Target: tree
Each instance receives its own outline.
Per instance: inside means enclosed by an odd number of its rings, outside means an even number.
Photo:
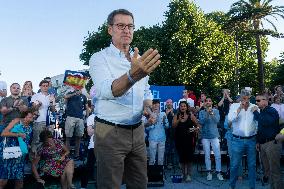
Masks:
[[[230,89],[237,93],[240,91],[239,89],[250,86],[254,89],[258,89],[257,80],[257,63],[254,61],[257,59],[255,51],[255,37],[250,33],[243,30],[248,27],[245,23],[235,23],[231,22],[229,15],[222,12],[218,11],[216,12],[212,12],[206,15],[207,18],[219,24],[224,31],[229,35],[233,37],[234,41],[235,53],[235,59],[237,64],[234,77],[235,79],[235,83],[233,88]],[[262,41],[262,47],[264,56],[268,49],[268,40],[265,36]],[[269,81],[271,74],[267,74],[266,77]],[[268,67],[271,65],[267,65]],[[256,92],[255,90],[252,91]]]
[[[107,31],[107,27],[108,27],[106,23],[103,24],[103,25],[99,27],[97,32],[88,32],[88,35],[85,39],[83,43],[84,48],[83,48],[82,52],[79,57],[80,57],[80,60],[84,62],[84,65],[89,65],[89,61],[92,55],[96,52],[97,52],[106,47],[110,44],[111,40],[111,36],[109,35]]]
[[[284,52],[282,52],[280,56],[280,58],[281,59],[277,60],[278,66],[273,70],[273,74],[274,73],[271,81],[271,85],[274,86],[279,85],[283,85],[284,83]]]
[[[271,5],[272,0],[240,0],[232,5],[230,11],[227,13],[230,15],[232,23],[238,23],[238,24],[242,23],[248,27],[242,28],[250,33],[254,34],[256,43],[257,56],[258,64],[258,77],[259,85],[258,87],[260,91],[263,91],[265,86],[264,83],[264,75],[263,52],[261,46],[261,40],[264,35],[280,36],[277,31],[277,29],[272,21],[267,18],[272,17],[276,19],[278,16],[284,19],[284,6],[275,6]],[[267,21],[273,28],[273,30],[265,29],[264,30],[262,21]]]
[[[187,0],[174,0],[169,5],[169,10],[165,14],[166,19],[161,28],[163,38],[159,41],[162,58],[162,63],[159,68],[165,71],[161,74],[157,75],[153,74],[154,77],[161,82],[168,84],[190,85],[196,91],[204,91],[209,93],[212,95],[216,95],[223,86],[232,86],[234,71],[236,64],[234,57],[233,38],[222,31],[221,27],[213,21],[207,19],[202,11],[194,3]],[[172,73],[175,77],[170,77]]]

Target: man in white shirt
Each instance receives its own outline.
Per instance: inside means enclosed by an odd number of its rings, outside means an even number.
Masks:
[[[96,107],[95,111],[96,117],[96,129],[95,134],[96,138],[95,149],[97,161],[97,189],[107,189],[120,188],[123,178],[128,189],[147,189],[147,171],[146,148],[144,140],[144,129],[141,125],[141,121],[143,109],[143,100],[148,99],[151,95],[148,82],[149,75],[160,63],[160,56],[157,50],[149,49],[140,57],[138,55],[138,48],[135,48],[133,53],[130,48],[130,43],[132,42],[134,30],[134,19],[132,13],[124,9],[118,9],[109,14],[108,19],[108,32],[112,38],[112,44],[108,47],[92,55],[90,62],[90,74],[94,83],[95,89]]]
[[[257,125],[257,121],[254,120],[254,116],[253,112],[257,106],[250,103],[250,95],[251,97],[250,91],[243,89],[241,92],[240,97],[241,101],[239,103],[235,103],[230,106],[228,117],[228,121],[232,123],[232,130],[233,138],[231,144],[231,150],[233,155],[231,159],[230,168],[230,188],[235,189],[236,183],[238,176],[238,171],[243,155],[246,153],[247,157],[249,176],[249,186],[251,189],[255,189],[255,183],[256,177],[255,173],[256,165],[256,141]]]
[[[183,91],[183,98],[178,101],[178,105],[181,101],[186,101],[190,107],[194,108],[195,107],[194,104],[194,100],[188,97],[188,92],[185,88]]]
[[[49,95],[48,92],[49,82],[45,80],[42,80],[39,85],[41,92],[34,94],[31,99],[32,105],[34,109],[38,111],[38,116],[36,120],[35,118],[33,129],[32,149],[32,152],[35,153],[40,143],[39,141],[39,137],[40,133],[46,128],[51,129],[53,128],[47,128],[48,110],[49,107],[51,111],[55,111],[55,100],[54,95]]]

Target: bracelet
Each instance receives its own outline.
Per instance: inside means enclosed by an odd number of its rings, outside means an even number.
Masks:
[[[129,81],[130,81],[131,84],[134,84],[136,82],[130,75],[130,71],[130,70],[126,72],[128,73],[126,73]]]

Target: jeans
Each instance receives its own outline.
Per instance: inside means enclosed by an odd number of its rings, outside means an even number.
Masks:
[[[165,142],[159,142],[153,141],[149,141],[149,148],[150,152],[149,150],[150,158],[149,165],[154,165],[155,163],[156,155],[157,150],[158,152],[158,165],[163,165],[164,163],[164,158],[165,146]]]
[[[247,155],[248,169],[249,186],[251,189],[255,189],[256,175],[256,141],[255,137],[248,139],[241,139],[233,137],[231,143],[231,150],[232,154],[233,154],[231,158],[230,179],[230,187],[235,188],[238,175],[239,166],[241,165],[241,162],[243,155]]]
[[[231,150],[232,146],[231,142],[232,144],[232,137],[234,136],[229,137],[231,138],[227,138],[227,141],[228,153],[230,160],[230,166],[232,162],[232,158],[233,154]],[[243,175],[242,162],[241,160],[241,164],[239,166],[238,172],[238,176],[242,176]]]
[[[211,164],[210,153],[211,155],[210,144],[211,144],[213,152],[214,152],[215,159],[216,169],[217,172],[221,172],[221,162],[220,145],[219,140],[218,138],[214,138],[212,139],[202,139],[203,148],[205,155],[205,159],[206,169],[207,171],[211,171]]]

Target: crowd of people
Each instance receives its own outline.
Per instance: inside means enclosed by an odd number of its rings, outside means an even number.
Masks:
[[[92,55],[89,72],[93,80],[95,93],[93,97],[95,104],[94,110],[88,100],[90,95],[85,94],[84,90],[72,87],[63,95],[65,104],[64,142],[56,121],[52,121],[50,117],[55,115],[58,98],[57,91],[52,85],[50,76],[45,78],[39,83],[40,90],[34,93],[31,81],[24,82],[22,91],[19,83],[13,83],[10,87],[10,94],[7,98],[7,86],[4,82],[0,82],[1,141],[0,148],[0,189],[5,188],[8,180],[14,180],[16,189],[23,188],[24,165],[31,160],[33,174],[36,181],[44,184],[43,174],[60,178],[61,188],[66,189],[76,188],[72,183],[74,170],[74,160],[80,159],[80,144],[86,128],[89,138],[87,166],[83,176],[81,188],[86,188],[88,181],[88,174],[92,174],[95,161],[97,166],[97,189],[118,189],[124,182],[129,189],[147,189],[147,158],[145,140],[145,132],[148,136],[149,146],[149,165],[164,165],[169,162],[166,157],[171,150],[176,149],[184,181],[189,183],[192,179],[192,165],[197,142],[200,138],[203,148],[208,181],[213,179],[213,171],[211,165],[211,146],[215,157],[216,175],[218,180],[224,180],[222,172],[220,145],[220,139],[224,133],[218,130],[225,128],[230,161],[229,180],[230,188],[235,189],[238,178],[242,177],[241,162],[243,155],[248,155],[249,188],[255,189],[256,177],[255,173],[256,161],[256,151],[260,153],[261,158],[264,169],[264,178],[269,180],[272,188],[277,189],[281,188],[281,177],[280,166],[281,146],[283,138],[280,127],[284,119],[284,94],[281,86],[276,86],[274,95],[268,90],[253,97],[250,88],[243,89],[237,99],[231,98],[229,89],[222,89],[222,96],[214,106],[212,97],[205,93],[201,93],[198,101],[192,90],[184,90],[176,111],[173,107],[173,102],[170,98],[166,102],[166,109],[162,113],[159,99],[153,99],[148,82],[150,73],[154,71],[161,63],[158,51],[154,49],[147,50],[140,57],[138,48],[131,50],[130,45],[135,27],[133,14],[125,9],[118,9],[110,13],[107,20],[108,32],[112,39],[110,46]],[[4,158],[3,152],[6,147],[21,146],[22,156],[15,158]],[[75,139],[75,151],[71,153],[71,138]]]
[[[16,83],[11,84],[10,89],[10,96],[7,96],[7,87],[5,82],[1,81],[0,118],[1,123],[0,166],[0,189],[5,188],[9,179],[14,181],[14,187],[18,189],[23,188],[24,168],[26,164],[29,160],[32,166],[32,171],[36,181],[43,184],[46,182],[42,179],[42,175],[47,176],[59,177],[62,189],[70,189],[75,188],[72,181],[74,170],[74,160],[79,160],[79,149],[82,137],[84,133],[85,126],[84,122],[86,117],[92,112],[91,107],[88,103],[87,98],[82,92],[82,90],[70,87],[64,96],[65,102],[65,111],[66,119],[63,132],[61,127],[59,128],[56,112],[57,91],[52,85],[50,77],[45,77],[39,84],[39,91],[34,93],[31,81],[25,82],[21,91],[20,84]],[[22,153],[21,157],[4,158],[4,154],[5,148],[20,146]],[[70,156],[70,139],[74,135],[75,139],[75,153]],[[55,122],[50,118],[55,115]],[[63,133],[65,137],[65,143],[63,143]],[[3,143],[5,140],[5,146]]]

